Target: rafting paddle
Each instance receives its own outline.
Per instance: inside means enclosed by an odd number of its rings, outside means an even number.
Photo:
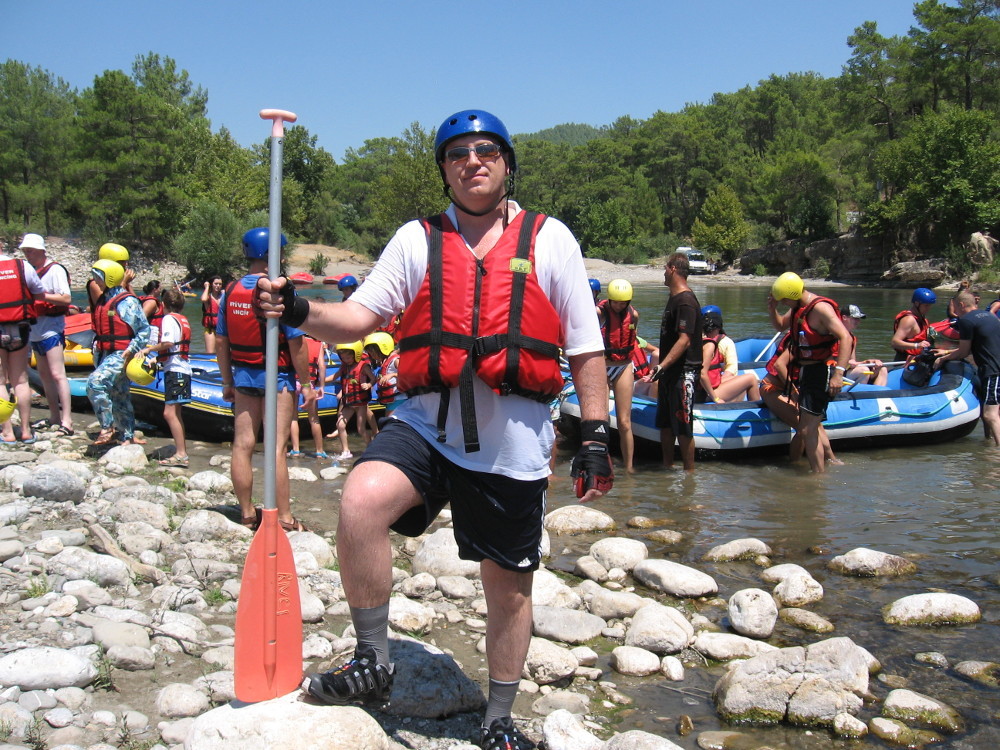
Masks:
[[[264,504],[261,522],[249,549],[244,569],[237,609],[235,640],[235,694],[241,702],[255,702],[280,697],[298,688],[302,679],[302,622],[297,576],[291,546],[278,521],[276,501],[278,319],[268,318],[265,341],[266,369],[264,412]],[[298,116],[288,111],[267,109],[260,112],[260,118],[272,120],[269,219],[268,276],[274,281],[280,274],[282,155],[284,131],[283,122],[294,122]]]

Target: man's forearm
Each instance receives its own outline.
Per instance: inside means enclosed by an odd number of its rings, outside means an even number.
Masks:
[[[569,362],[575,388],[580,404],[582,420],[590,420],[609,421],[607,376],[604,363],[603,352],[592,352],[569,357]]]

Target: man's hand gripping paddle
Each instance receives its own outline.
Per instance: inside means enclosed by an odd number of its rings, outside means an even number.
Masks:
[[[278,521],[276,495],[277,395],[278,319],[268,319],[265,338],[266,372],[264,415],[264,505],[261,523],[249,549],[244,569],[237,609],[235,643],[235,693],[240,702],[256,702],[275,698],[297,689],[302,681],[302,620],[297,576],[290,544]],[[268,277],[274,281],[280,274],[281,200],[283,122],[295,122],[296,114],[280,110],[261,110],[260,118],[272,120],[268,265]]]

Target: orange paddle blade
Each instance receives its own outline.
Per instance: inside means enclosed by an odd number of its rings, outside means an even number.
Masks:
[[[279,527],[276,509],[263,509],[261,524],[250,546],[242,578],[235,628],[235,690],[237,698],[244,702],[257,702],[282,696],[298,688],[302,679],[302,622],[298,583],[291,547],[283,530]]]

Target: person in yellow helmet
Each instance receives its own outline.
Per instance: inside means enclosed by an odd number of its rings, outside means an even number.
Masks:
[[[364,443],[368,444],[371,439],[368,429],[368,402],[370,401],[375,377],[368,359],[364,355],[364,349],[361,341],[336,345],[336,352],[342,363],[337,373],[336,380],[340,386],[337,426],[337,435],[340,441],[341,451],[337,458],[341,461],[352,459],[353,455],[349,448],[347,432],[352,420],[356,417],[357,430]]]
[[[827,461],[823,426],[829,401],[841,392],[852,350],[851,334],[844,325],[836,302],[806,290],[802,280],[796,273],[788,272],[776,278],[768,299],[769,316],[776,331],[788,329],[790,333],[789,344],[790,377],[799,392],[799,430],[811,469],[818,474],[825,471]]]
[[[91,315],[95,332],[94,346],[95,368],[87,380],[87,394],[102,429],[93,443],[99,446],[112,444],[118,439],[124,443],[142,443],[135,436],[135,420],[126,368],[130,360],[150,342],[150,326],[137,297],[125,288],[126,271],[118,262],[108,259],[98,259],[92,268],[91,275],[100,294],[92,306]]]
[[[125,272],[120,286],[129,293],[134,293],[132,285],[136,273],[129,267],[130,257],[128,250],[122,245],[115,243],[104,243],[98,251],[98,260],[108,260],[119,264]],[[89,303],[91,310],[102,293],[94,279],[90,277],[86,285]]]
[[[623,463],[626,472],[633,472],[634,440],[631,424],[631,408],[634,389],[634,373],[632,357],[638,334],[639,312],[630,304],[634,293],[631,285],[626,279],[614,279],[607,285],[608,298],[597,302],[597,310],[605,345],[605,361],[608,383],[614,394],[616,420]]]

